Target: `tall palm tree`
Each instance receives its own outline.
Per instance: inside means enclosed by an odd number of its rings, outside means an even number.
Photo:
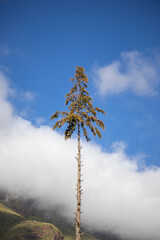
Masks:
[[[94,126],[94,124],[103,129],[105,128],[104,123],[97,118],[97,112],[104,114],[106,113],[103,110],[97,107],[93,108],[93,101],[86,89],[87,87],[88,79],[84,72],[85,72],[84,67],[76,67],[75,78],[71,78],[73,85],[70,91],[65,97],[66,99],[65,104],[68,105],[68,111],[61,112],[57,111],[52,115],[51,120],[55,119],[62,115],[62,118],[56,122],[52,129],[60,128],[65,124],[67,124],[67,127],[64,133],[66,140],[71,137],[74,131],[77,130],[78,144],[78,157],[76,157],[78,164],[77,182],[76,186],[77,196],[77,208],[75,213],[76,235],[76,240],[80,240],[83,234],[81,231],[81,199],[82,189],[81,168],[82,164],[81,157],[81,147],[80,143],[81,135],[81,129],[83,134],[87,141],[89,141],[88,133],[86,129],[89,128],[95,137],[96,135],[101,139],[101,134],[98,128]]]

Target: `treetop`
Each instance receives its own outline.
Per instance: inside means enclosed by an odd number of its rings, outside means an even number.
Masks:
[[[104,130],[105,127],[103,122],[97,118],[97,112],[99,113],[105,114],[105,112],[101,109],[97,107],[93,108],[93,101],[91,97],[90,98],[89,93],[86,89],[87,87],[88,79],[86,75],[85,76],[85,71],[83,67],[76,67],[75,76],[75,78],[73,78],[69,79],[73,82],[73,86],[70,91],[65,97],[66,99],[65,103],[68,107],[68,111],[65,111],[61,112],[57,111],[52,115],[51,120],[56,119],[60,116],[61,114],[62,118],[56,122],[52,129],[60,128],[61,127],[65,124],[67,124],[67,127],[64,133],[65,135],[65,139],[71,138],[72,135],[76,128],[77,127],[81,128],[86,139],[88,141],[90,140],[86,128],[89,128],[95,137],[96,135],[100,138],[101,138],[101,134],[98,128],[93,125],[96,124],[96,125]]]

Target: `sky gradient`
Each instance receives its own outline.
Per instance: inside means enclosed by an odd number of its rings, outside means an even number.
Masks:
[[[160,98],[159,95],[159,65],[160,53],[159,48],[160,28],[159,23],[160,18],[159,13],[160,5],[158,1],[89,1],[44,1],[11,1],[0,1],[0,54],[1,70],[11,79],[11,83],[18,92],[25,91],[31,94],[28,102],[24,101],[21,93],[17,93],[12,99],[18,112],[24,115],[34,123],[39,119],[44,119],[47,125],[51,124],[49,120],[52,113],[59,109],[65,109],[64,101],[64,97],[71,87],[69,80],[74,74],[75,66],[83,66],[89,78],[89,91],[94,100],[96,105],[103,108],[109,115],[105,118],[106,129],[101,143],[105,148],[109,148],[114,141],[124,141],[127,146],[127,150],[129,154],[143,153],[148,156],[146,160],[147,164],[152,164],[159,165],[160,149],[160,131],[159,124],[160,120],[159,107]],[[142,85],[147,84],[147,88],[151,89],[152,93],[138,92],[134,91],[135,85],[132,80],[139,83],[142,77]],[[126,75],[124,90],[120,90],[123,80],[119,79]],[[129,57],[124,57],[124,54],[136,53],[133,60]],[[99,73],[100,69],[108,76],[109,82]],[[104,70],[106,66],[112,66],[111,73]],[[105,91],[105,84],[110,87],[112,81],[111,91]],[[151,67],[151,73],[147,72],[148,67]],[[115,68],[116,63],[120,65]],[[103,93],[100,89],[104,89]]]

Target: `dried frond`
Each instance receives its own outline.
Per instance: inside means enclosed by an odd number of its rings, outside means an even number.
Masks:
[[[104,114],[105,116],[106,114],[106,112],[101,109],[97,107],[93,108],[98,112],[100,112]]]
[[[55,119],[53,118],[58,118],[58,117],[60,113],[61,112],[57,111],[51,116],[51,120]]]
[[[75,78],[73,78],[69,79],[73,82],[73,86],[69,92],[65,97],[66,99],[65,104],[68,105],[68,111],[60,112],[56,112],[52,115],[51,119],[58,118],[60,114],[62,115],[62,119],[56,122],[54,126],[53,125],[53,129],[59,128],[65,124],[67,124],[67,127],[64,134],[65,134],[65,139],[71,138],[72,135],[79,123],[80,123],[81,129],[82,127],[83,134],[87,141],[89,141],[88,132],[86,131],[86,127],[90,129],[94,136],[96,136],[96,135],[101,138],[101,134],[98,128],[93,126],[95,124],[100,128],[104,129],[105,127],[103,122],[97,118],[97,113],[100,113],[105,114],[105,112],[101,109],[97,107],[93,108],[93,101],[89,94],[89,93],[86,89],[87,87],[88,79],[84,72],[85,71],[83,67],[76,67],[75,76]]]

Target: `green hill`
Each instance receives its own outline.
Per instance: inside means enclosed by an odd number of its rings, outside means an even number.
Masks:
[[[16,239],[17,240],[30,240],[28,239],[37,240],[51,240],[55,239],[59,240],[64,239],[62,233],[52,224],[42,222],[32,221],[24,221],[20,223],[11,228],[5,235],[3,238],[3,240],[12,240]]]
[[[61,231],[52,224],[48,223],[35,221],[30,221],[32,220],[25,221],[25,218],[20,214],[0,203],[0,239],[3,240],[30,240],[28,239],[35,240],[59,240],[64,239],[62,234]]]
[[[14,226],[24,220],[23,216],[22,216],[9,208],[4,205],[0,203],[0,240],[1,238],[6,231]]]
[[[0,200],[4,204],[0,203],[0,240],[54,240],[59,240],[63,239],[63,234],[65,240],[75,240],[75,230],[74,225],[67,224],[64,219],[61,218],[57,212],[50,210],[51,211],[41,210],[37,207],[35,200],[30,199],[28,200],[17,198],[3,196],[3,198],[1,194]],[[99,240],[90,235],[85,233],[82,239],[85,240]],[[53,226],[54,223],[57,227]]]

